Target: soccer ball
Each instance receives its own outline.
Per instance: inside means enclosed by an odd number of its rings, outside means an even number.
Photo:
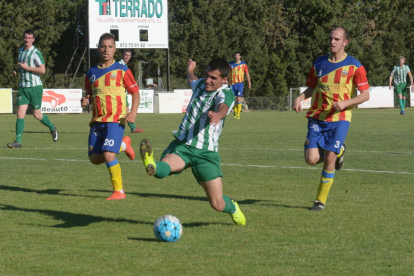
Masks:
[[[164,242],[175,242],[180,239],[181,235],[182,235],[183,229],[182,225],[179,219],[172,215],[163,215],[157,219],[154,225],[154,233],[157,239]]]

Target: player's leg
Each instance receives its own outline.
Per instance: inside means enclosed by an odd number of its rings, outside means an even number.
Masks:
[[[404,111],[400,114],[405,115],[406,98],[407,91],[406,87],[407,89],[407,84],[405,83],[403,84],[402,85],[402,94],[401,92],[402,98],[402,111]]]
[[[192,171],[194,176],[205,191],[210,204],[213,209],[222,212],[230,214],[235,224],[240,225],[246,225],[246,220],[244,215],[236,201],[231,199],[227,196],[223,195],[222,184],[222,178],[223,176],[220,163],[221,161],[220,155],[216,152],[205,150],[196,149],[192,149],[191,163]]]
[[[318,164],[323,161],[324,157],[324,151],[321,147],[319,143],[323,136],[323,135],[319,126],[319,121],[311,118],[308,121],[308,130],[306,138],[304,145],[304,155],[306,163],[310,165],[314,165]]]
[[[123,187],[122,177],[122,173],[120,165],[117,158],[116,157],[116,153],[108,151],[104,151],[103,154],[105,161],[110,177],[111,182],[113,187],[113,194],[107,198],[105,199],[110,200],[126,199],[125,193]]]
[[[341,167],[343,162],[343,156],[346,146],[344,146],[344,142],[346,138],[349,127],[349,122],[345,121],[329,123],[326,122],[322,125],[320,125],[321,130],[324,131],[324,136],[325,138],[322,142],[320,139],[320,143],[325,150],[324,155],[324,164],[318,188],[316,199],[313,206],[310,210],[324,210],[327,199],[329,193],[334,180],[335,173],[335,169],[337,166],[338,155],[342,158]]]
[[[240,119],[241,110],[242,108],[242,104],[243,88],[243,83],[241,82],[237,84],[238,88],[237,92],[237,96],[235,105],[237,106],[237,119]]]
[[[173,173],[178,173],[185,169],[188,165],[189,159],[185,156],[187,149],[186,145],[185,147],[182,142],[178,140],[174,140],[164,151],[161,157],[161,161],[155,162],[154,158],[154,154],[151,143],[148,139],[142,139],[140,146],[140,152],[143,163],[146,170],[148,174],[157,178],[163,178]]]
[[[58,136],[57,127],[53,124],[51,122],[48,116],[47,115],[42,113],[41,111],[43,92],[43,86],[39,85],[41,86],[37,86],[29,88],[31,96],[31,100],[30,104],[33,109],[33,116],[49,129],[51,133],[53,141],[55,142],[58,140]]]
[[[233,220],[236,225],[246,225],[246,219],[237,202],[231,199],[227,196],[223,195],[222,186],[222,179],[223,178],[219,177],[215,179],[210,181],[199,181],[200,184],[203,188],[206,194],[210,204],[213,209],[217,211],[230,214]]]
[[[18,91],[17,104],[17,117],[16,124],[15,128],[16,138],[14,143],[8,143],[7,146],[11,148],[21,148],[22,139],[23,131],[24,133],[25,121],[25,117],[30,101],[27,95],[26,96],[26,92],[25,88],[19,87]]]
[[[404,112],[403,102],[403,98],[402,94],[403,92],[401,84],[398,84],[396,87],[396,91],[398,96],[398,100],[400,108],[400,114],[403,115],[404,115],[405,111]]]

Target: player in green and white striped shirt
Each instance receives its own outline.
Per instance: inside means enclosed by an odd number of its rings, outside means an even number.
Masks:
[[[401,111],[400,112],[401,115],[405,115],[405,111],[404,110],[406,103],[406,93],[407,83],[406,79],[407,75],[409,76],[411,84],[411,90],[413,86],[413,79],[409,66],[404,64],[405,62],[405,57],[401,56],[399,58],[399,66],[394,66],[390,76],[389,79],[389,88],[391,91],[392,87],[392,79],[394,75],[394,82],[395,86],[399,99],[399,103]]]
[[[218,58],[210,61],[204,79],[198,79],[194,73],[197,63],[188,59],[187,78],[188,85],[193,89],[193,94],[178,130],[173,132],[176,139],[165,149],[159,162],[154,162],[152,147],[147,139],[142,140],[140,148],[141,157],[148,174],[160,178],[173,174],[178,174],[190,167],[196,180],[204,189],[211,206],[215,210],[230,214],[235,225],[246,225],[246,220],[236,201],[222,194],[222,173],[220,163],[221,159],[218,152],[219,140],[226,117],[234,104],[234,96],[232,90],[222,84],[227,82],[229,67],[226,59]]]
[[[8,143],[7,146],[11,148],[21,148],[22,135],[24,130],[26,112],[29,104],[33,110],[33,116],[50,129],[54,143],[58,140],[58,134],[56,126],[52,124],[46,114],[42,114],[41,110],[43,90],[42,82],[39,75],[46,72],[44,60],[42,54],[33,44],[35,40],[34,33],[32,30],[26,30],[23,35],[24,47],[19,48],[18,53],[18,68],[14,70],[15,77],[20,72],[20,77],[17,102],[18,110],[17,110],[16,133],[16,141],[13,143]]]

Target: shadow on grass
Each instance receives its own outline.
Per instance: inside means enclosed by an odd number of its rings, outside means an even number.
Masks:
[[[132,195],[149,198],[163,198],[180,199],[191,200],[207,202],[208,201],[206,196],[201,197],[195,196],[176,195],[166,194],[145,193],[129,192],[125,193],[128,195]],[[250,199],[246,199],[244,200],[237,200],[237,204],[238,203],[242,205],[249,205],[258,203],[269,202],[275,202],[271,200],[262,200]],[[109,191],[105,190],[88,190],[91,192],[103,192],[107,193]],[[270,203],[269,206],[273,206]],[[265,204],[260,204],[263,205]]]
[[[83,195],[75,194],[71,194],[63,193],[67,190],[57,189],[52,189],[40,190],[24,188],[20,187],[10,186],[0,185],[0,190],[6,190],[10,191],[23,192],[39,194],[57,195],[64,196],[74,196],[87,197],[96,198],[100,198],[102,197],[95,196]],[[111,192],[109,191],[105,191],[109,194]]]
[[[56,220],[64,222],[50,227],[64,228],[79,227],[84,227],[89,225],[93,223],[106,222],[125,222],[135,224],[144,224],[153,225],[153,223],[135,220],[121,219],[117,219],[99,216],[90,215],[73,213],[62,211],[58,211],[42,209],[35,209],[21,208],[9,205],[0,204],[0,209],[7,211],[17,211],[42,214],[51,217]]]

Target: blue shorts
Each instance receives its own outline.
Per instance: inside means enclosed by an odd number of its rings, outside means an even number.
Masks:
[[[101,154],[105,151],[113,152],[117,154],[119,153],[122,142],[124,131],[125,126],[121,124],[117,123],[108,123],[94,122],[91,126],[89,137],[89,150],[88,154],[89,156],[93,153],[97,154]]]
[[[308,131],[306,139],[304,146],[305,150],[312,148],[319,148],[337,153],[338,154],[340,153],[340,149],[346,138],[348,130],[349,130],[350,122],[346,121],[328,122],[317,120],[309,117],[308,122]]]
[[[233,91],[235,97],[242,97],[243,95],[243,82],[238,82],[240,83],[236,83],[232,85],[230,85],[230,87]]]

